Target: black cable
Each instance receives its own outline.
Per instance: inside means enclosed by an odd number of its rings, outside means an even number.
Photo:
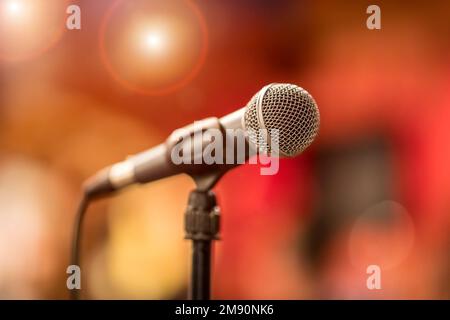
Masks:
[[[86,211],[91,199],[86,193],[84,193],[79,204],[78,209],[76,213],[74,226],[72,240],[71,265],[74,265],[80,267],[80,252],[81,248],[82,226],[83,220]],[[80,300],[80,293],[81,289],[70,289],[70,295],[72,300]]]

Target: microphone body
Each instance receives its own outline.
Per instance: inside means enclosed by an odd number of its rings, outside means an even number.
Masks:
[[[84,189],[87,194],[94,196],[115,191],[135,183],[147,183],[182,173],[193,176],[207,174],[213,171],[226,171],[240,164],[237,160],[237,136],[229,132],[244,132],[242,119],[245,111],[245,107],[220,118],[213,117],[198,121],[191,125],[173,131],[166,141],[148,150],[129,157],[123,161],[105,168],[87,180],[84,185]],[[220,163],[209,164],[198,162],[203,156],[204,147],[211,142],[208,136],[202,133],[212,129],[221,130],[223,137],[224,158]],[[172,160],[171,153],[183,137],[183,144],[177,147],[182,150],[187,143],[191,152],[192,163],[175,164]],[[256,149],[246,142],[244,160],[257,153]],[[236,155],[231,164],[226,163],[225,155],[230,153]]]

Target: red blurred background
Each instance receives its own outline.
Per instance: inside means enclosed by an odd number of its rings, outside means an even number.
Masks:
[[[298,158],[281,160],[278,175],[261,177],[258,166],[241,166],[225,176],[216,188],[222,211],[222,240],[214,246],[213,298],[314,299],[450,298],[450,125],[450,43],[449,4],[420,1],[394,4],[387,1],[291,1],[257,0],[231,1],[134,0],[120,1],[0,0],[0,298],[67,298],[66,279],[73,219],[82,181],[98,169],[159,143],[174,129],[209,116],[222,116],[244,105],[263,85],[273,82],[292,82],[308,90],[318,103],[321,114],[320,134],[311,147]],[[183,215],[188,193],[194,186],[187,176],[178,176],[144,186],[134,187],[94,205],[87,214],[83,243],[82,290],[86,298],[185,299],[189,276],[189,242],[183,239]],[[66,30],[67,6],[74,3],[81,8],[81,30]],[[373,3],[381,6],[381,30],[368,30],[366,8]],[[366,267],[380,265],[382,290],[368,290]]]

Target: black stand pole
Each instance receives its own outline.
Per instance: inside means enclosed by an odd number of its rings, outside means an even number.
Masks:
[[[192,272],[190,298],[193,300],[210,300],[211,256],[211,241],[218,239],[220,211],[217,205],[215,194],[209,190],[205,191],[193,190],[189,196],[188,206],[185,215],[185,224],[186,238],[193,240]]]
[[[211,266],[211,241],[193,240],[193,252],[192,269],[191,300],[210,300],[210,288]]]

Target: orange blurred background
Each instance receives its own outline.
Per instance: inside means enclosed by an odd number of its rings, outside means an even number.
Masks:
[[[242,1],[140,0],[114,1],[0,0],[0,299],[68,298],[66,283],[72,226],[82,181],[102,167],[161,142],[174,129],[209,116],[221,116],[243,106],[263,85],[273,82],[294,83],[308,90],[318,103],[322,118],[319,138],[298,158],[281,160],[278,175],[261,177],[258,166],[242,166],[225,175],[216,188],[222,212],[222,239],[214,247],[213,297],[219,299],[370,299],[403,298],[450,299],[450,40],[449,4],[415,1],[402,4],[379,0],[382,30],[368,30],[366,25],[368,1],[298,1],[246,0]],[[83,294],[85,298],[158,299],[186,298],[190,265],[190,243],[183,239],[183,214],[193,182],[186,176],[179,176],[132,188],[92,206],[85,221],[82,257]],[[73,4],[81,7],[81,30],[66,29],[67,6]],[[366,285],[368,265],[381,267],[381,290],[369,290]]]

